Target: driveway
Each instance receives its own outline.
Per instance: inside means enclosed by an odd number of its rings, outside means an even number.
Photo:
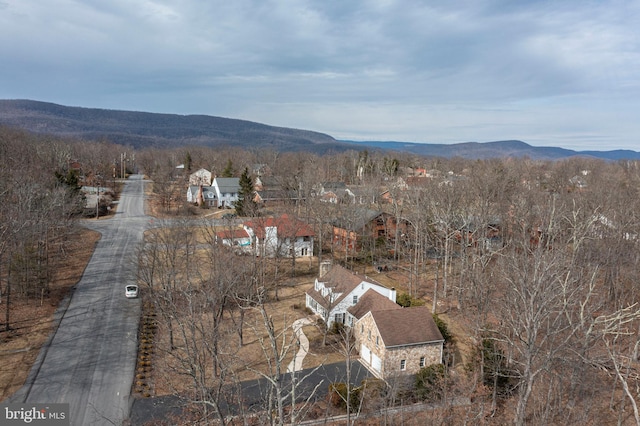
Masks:
[[[319,368],[307,369],[296,372],[294,377],[297,382],[296,397],[297,402],[308,401],[313,402],[325,398],[328,392],[329,383],[346,381],[346,365],[344,361],[320,366]],[[133,426],[149,424],[175,416],[179,418],[183,408],[188,404],[177,395],[139,399],[134,402],[131,412],[131,422]],[[270,384],[266,378],[241,382],[242,397],[247,415],[265,410],[265,395],[267,395]],[[352,362],[351,369],[351,383],[358,385],[365,379],[374,376],[357,360]],[[281,376],[280,380],[283,384],[283,389],[290,390],[292,374],[287,372]],[[239,415],[238,406],[224,406],[223,411],[229,415]]]

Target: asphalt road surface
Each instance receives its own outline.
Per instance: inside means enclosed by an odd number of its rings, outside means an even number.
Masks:
[[[295,374],[298,385],[296,390],[297,402],[308,401],[312,404],[318,400],[326,398],[330,383],[347,381],[346,365],[344,361],[335,363],[323,365],[318,368],[307,369],[296,372]],[[181,399],[177,394],[157,397],[136,399],[131,412],[131,425],[136,426],[143,425],[183,416],[183,411],[188,405],[188,399]],[[227,405],[224,400],[218,401],[222,405],[222,410],[225,415],[235,416],[248,415],[264,411],[266,406],[265,396],[269,391],[270,384],[265,378],[241,382],[241,392],[244,405],[244,412],[234,405]],[[358,360],[354,360],[350,371],[351,383],[359,386],[363,380],[374,377]],[[291,373],[281,375],[281,380],[285,393],[290,391]]]
[[[70,425],[84,426],[91,425],[120,425],[129,415],[131,404],[130,392],[134,374],[137,346],[137,333],[140,314],[140,299],[125,299],[125,284],[135,283],[135,249],[151,219],[144,214],[144,182],[141,175],[134,175],[129,178],[122,192],[116,214],[112,218],[85,221],[86,226],[101,232],[102,236],[82,277],[66,306],[61,307],[58,312],[60,323],[57,330],[48,343],[41,351],[24,387],[11,398],[11,402],[54,403],[70,403]]]

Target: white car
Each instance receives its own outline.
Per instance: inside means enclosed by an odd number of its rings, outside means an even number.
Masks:
[[[138,286],[136,285],[127,285],[126,287],[125,294],[126,298],[137,298],[138,296]]]

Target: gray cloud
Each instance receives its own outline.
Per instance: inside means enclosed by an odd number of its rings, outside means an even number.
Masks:
[[[71,105],[164,112],[211,114],[323,131],[339,138],[449,142],[519,138],[536,145],[558,145],[576,148],[621,147],[636,149],[640,125],[633,112],[639,110],[640,37],[635,27],[640,17],[638,2],[608,1],[468,1],[438,2],[381,0],[377,1],[244,0],[226,1],[187,0],[180,2],[148,0],[132,4],[123,0],[58,0],[47,2],[32,0],[6,0],[0,4],[1,97],[37,99]]]

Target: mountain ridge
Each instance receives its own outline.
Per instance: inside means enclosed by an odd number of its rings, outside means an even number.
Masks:
[[[333,151],[377,149],[388,151],[400,151],[426,156],[480,159],[515,157],[528,157],[532,159],[555,160],[575,156],[587,156],[609,160],[640,159],[640,153],[630,150],[596,151],[577,151],[555,147],[535,147],[519,140],[509,140],[486,142],[465,142],[450,144],[437,144],[393,141],[360,141],[338,140],[325,133],[299,129],[273,126],[241,119],[227,118],[199,114],[187,115],[64,106],[47,102],[20,99],[16,100],[0,100],[0,125],[19,128],[35,133],[44,133],[90,140],[109,140],[115,143],[141,148],[151,147],[164,148],[193,145],[210,147],[235,146],[247,149],[270,148],[279,151],[308,151],[318,153]]]

